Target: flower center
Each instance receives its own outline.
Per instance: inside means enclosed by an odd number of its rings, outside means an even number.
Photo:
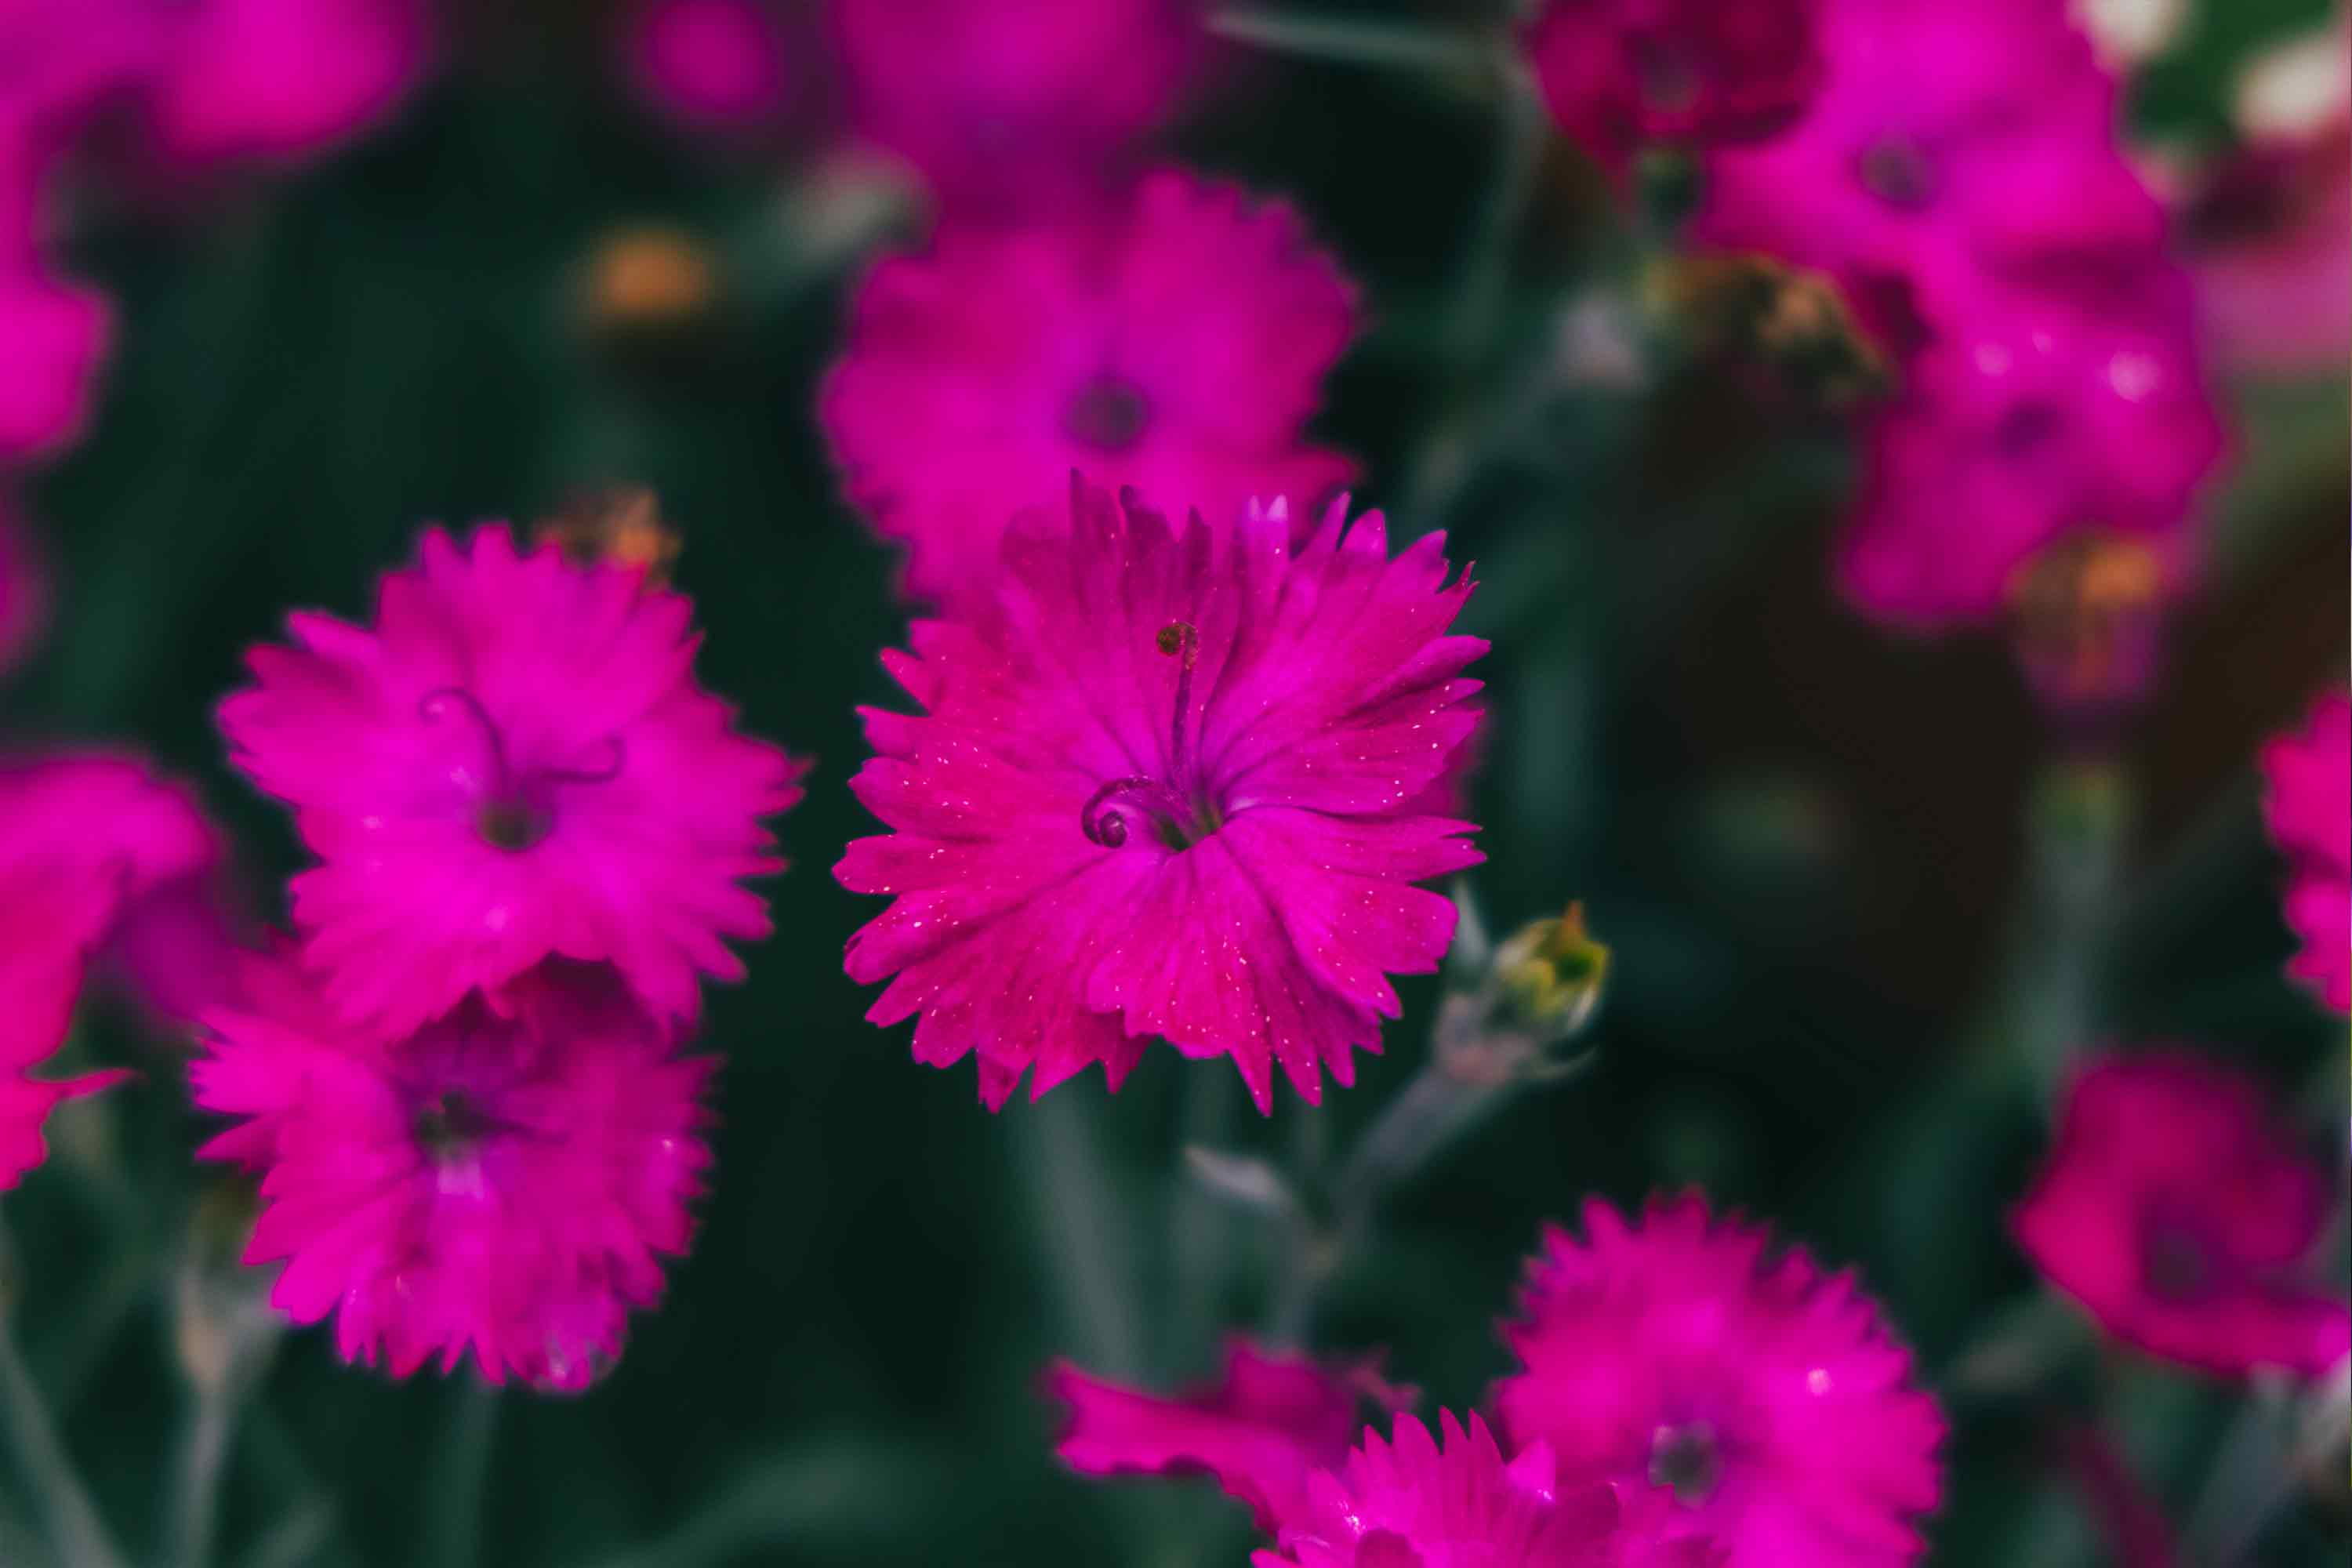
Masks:
[[[604,784],[618,778],[626,758],[623,742],[617,734],[604,737],[605,756],[593,767],[541,767],[518,770],[510,761],[502,731],[477,697],[463,688],[450,687],[429,691],[418,703],[418,713],[428,723],[437,724],[454,718],[475,730],[488,767],[466,772],[463,783],[478,795],[472,821],[479,840],[504,852],[518,853],[531,848],[550,836],[555,825],[554,800],[559,786]]]
[[[1654,1433],[1648,1473],[1652,1485],[1671,1489],[1679,1502],[1693,1507],[1702,1505],[1713,1496],[1721,1479],[1722,1463],[1720,1449],[1714,1428],[1706,1421],[1694,1421],[1676,1426],[1659,1426]]]
[[[1140,388],[1122,378],[1106,373],[1087,383],[1069,402],[1064,413],[1065,430],[1075,441],[1105,454],[1122,454],[1139,445],[1150,423],[1152,407]]]
[[[417,1144],[431,1163],[441,1166],[463,1160],[499,1126],[494,1118],[461,1089],[444,1089],[415,1112],[412,1130]]]
[[[1924,152],[1915,143],[1900,137],[1889,137],[1864,149],[1858,159],[1857,174],[1864,188],[1890,206],[1909,213],[1926,209],[1936,195],[1934,172]]]
[[[1188,748],[1192,676],[1198,652],[1198,629],[1189,622],[1170,622],[1156,633],[1156,646],[1164,656],[1181,659],[1171,727],[1167,778],[1129,774],[1103,783],[1080,810],[1081,829],[1091,841],[1107,847],[1118,847],[1129,841],[1130,818],[1139,822],[1168,849],[1183,850],[1216,831],[1224,820],[1219,804],[1189,776]]]
[[[2207,1236],[2199,1227],[2181,1220],[2158,1216],[2146,1223],[2141,1240],[2141,1266],[2146,1289],[2159,1301],[2179,1304],[2196,1302],[2214,1295],[2223,1271],[2222,1263]]]

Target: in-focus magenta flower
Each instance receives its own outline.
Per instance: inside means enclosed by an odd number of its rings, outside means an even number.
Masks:
[[[167,32],[146,115],[158,155],[175,165],[207,164],[232,159],[285,159],[320,152],[375,122],[398,103],[421,75],[431,45],[424,0],[148,0]]]
[[[2199,563],[2196,498],[2223,452],[2224,434],[2198,372],[2187,291],[2178,273],[2155,269],[2141,277],[2134,307],[2087,309],[2051,293],[1983,289],[1979,301],[1913,356],[1903,396],[1867,424],[1860,492],[1838,551],[1838,577],[1849,599],[1883,621],[1925,631],[1993,621],[2030,595],[2029,577],[2044,552],[2090,539],[2127,543],[2149,563],[2151,598],[2164,601],[2191,579]]]
[[[1519,1318],[1502,1331],[1524,1368],[1496,1384],[1494,1407],[1515,1444],[1549,1443],[1564,1483],[1612,1482],[1624,1489],[1662,1488],[1672,1494],[1675,1517],[1724,1546],[1732,1568],[1910,1563],[1926,1551],[1917,1522],[1940,1499],[1939,1445],[1945,1424],[1933,1399],[1915,1386],[1911,1358],[1850,1275],[1826,1275],[1801,1248],[1775,1249],[1766,1230],[1711,1217],[1703,1199],[1653,1199],[1637,1223],[1597,1199],[1585,1205],[1585,1240],[1553,1228],[1529,1270]]]
[[[2338,1013],[2352,1011],[2352,695],[2339,689],[2321,696],[2298,731],[2272,740],[2262,758],[2267,786],[2264,807],[2271,837],[2288,859],[2290,876],[2284,907],[2287,921],[2305,944],[2288,968]]]
[[[1264,1111],[1277,1063],[1303,1099],[1319,1102],[1323,1070],[1351,1083],[1354,1048],[1379,1049],[1379,1018],[1399,1007],[1386,973],[1433,971],[1454,933],[1453,903],[1414,884],[1478,862],[1465,822],[1407,812],[1476,723],[1464,668],[1487,645],[1446,631],[1470,591],[1428,535],[1391,561],[1379,513],[1348,525],[1339,501],[1294,553],[1286,507],[1177,528],[1139,503],[1073,481],[1067,513],[1027,512],[1007,533],[997,603],[952,619],[915,623],[911,653],[885,659],[923,713],[864,712],[875,755],[851,786],[892,833],[853,842],[835,873],[846,888],[896,900],[849,941],[845,967],[857,982],[892,981],[867,1017],[885,1026],[916,1016],[915,1057],[935,1067],[977,1057],[982,1100],[997,1108],[1033,1067],[1033,1097],[1097,1062],[1115,1089],[1155,1037],[1194,1058],[1230,1056]]]
[[[2303,1272],[2334,1205],[2333,1183],[2269,1118],[2258,1086],[2231,1071],[2175,1050],[2112,1057],[2083,1072],[2069,1092],[2050,1160],[2012,1217],[2018,1242],[2052,1283],[2079,1301],[2108,1332],[2154,1356],[2229,1376],[2266,1366],[2316,1375],[2352,1352],[2352,1322],[2340,1278],[2325,1286]]]
[[[1783,130],[1800,115],[1821,83],[1822,61],[1814,38],[1814,0],[1760,0],[1726,5],[1719,0],[1547,0],[1528,25],[1524,42],[1547,104],[1562,128],[1606,168],[1618,169],[1644,143],[1698,147],[1754,142]]]
[[[659,1299],[663,1258],[685,1252],[692,1236],[688,1207],[709,1163],[702,1098],[715,1058],[675,1056],[667,1029],[644,1011],[609,967],[551,963],[508,988],[502,1016],[476,995],[412,1037],[389,1043],[352,1032],[289,955],[255,961],[239,1005],[213,1013],[191,1081],[200,1107],[242,1119],[199,1152],[260,1173],[263,1205],[245,1261],[285,1264],[269,1299],[293,1321],[310,1324],[333,1314],[339,1353],[404,1378],[436,1357],[446,1373],[471,1352],[482,1377],[566,1392],[583,1388],[621,1352],[628,1313]]]
[[[1481,1417],[1472,1415],[1466,1431],[1448,1411],[1441,1414],[1442,1446],[1415,1417],[1398,1415],[1391,1443],[1368,1429],[1342,1471],[1315,1476],[1307,1517],[1280,1532],[1278,1548],[1254,1554],[1255,1568],[1710,1568],[1723,1560],[1715,1544],[1675,1531],[1652,1500],[1633,1491],[1604,1485],[1560,1485],[1550,1449],[1538,1441],[1507,1464]]]
[[[636,0],[620,34],[624,67],[633,89],[648,106],[688,130],[729,135],[756,132],[773,124],[786,110],[797,68],[773,0]]]
[[[1197,7],[1188,0],[830,0],[856,122],[866,138],[914,165],[950,209],[1028,210],[1083,198],[1114,177],[1141,141],[1172,116],[1192,79],[1201,47]]]
[[[362,629],[314,612],[289,616],[293,647],[258,647],[248,657],[257,684],[225,700],[219,720],[237,761],[262,790],[296,806],[298,830],[322,863],[292,879],[292,907],[306,954],[346,1016],[404,1036],[453,1006],[473,987],[499,988],[549,956],[613,963],[657,1016],[688,1021],[699,1013],[698,974],[740,979],[743,966],[720,939],[765,936],[765,903],[740,882],[782,869],[762,820],[796,802],[799,765],[778,748],[739,732],[733,710],[695,681],[689,601],[649,585],[636,566],[567,563],[552,542],[520,555],[505,525],[486,525],[463,546],[437,529],[424,536],[418,565],[383,579],[374,624]]]
[[[1286,495],[1303,511],[1319,507],[1351,474],[1349,460],[1307,443],[1304,428],[1357,322],[1354,291],[1329,256],[1311,245],[1297,214],[1284,203],[1256,204],[1238,187],[1160,170],[1121,200],[1023,228],[944,226],[929,251],[879,261],[858,289],[844,356],[827,377],[819,411],[850,496],[885,537],[908,544],[907,588],[933,602],[987,593],[1004,522],[1022,508],[1058,503],[1072,470],[1197,509],[1222,528],[1255,496]]]
[[[1229,1494],[1249,1506],[1259,1529],[1269,1535],[1307,1517],[1307,1479],[1317,1469],[1339,1469],[1358,1433],[1358,1412],[1369,1399],[1396,1409],[1405,1399],[1367,1366],[1327,1366],[1307,1357],[1264,1352],[1237,1339],[1227,1346],[1223,1376],[1216,1385],[1185,1396],[1165,1397],[1105,1382],[1061,1362],[1047,1372],[1046,1388],[1067,1414],[1055,1453],[1075,1470],[1088,1475],[1208,1473]]]
[[[8,1190],[47,1156],[41,1128],[50,1110],[63,1100],[97,1091],[125,1076],[119,1072],[92,1073],[68,1079],[36,1079],[29,1073],[63,1044],[80,988],[85,964],[113,915],[119,887],[110,880],[58,862],[30,860],[10,826],[10,843],[0,848],[0,995],[7,999],[0,1008],[0,1193]]]

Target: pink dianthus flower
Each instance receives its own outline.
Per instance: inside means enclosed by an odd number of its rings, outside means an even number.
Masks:
[[[2338,1013],[2352,1011],[2352,695],[2339,689],[2318,698],[2299,731],[2273,740],[2263,751],[2263,764],[2267,784],[2264,807],[2271,837],[2289,860],[2289,879],[2284,905],[2285,919],[2305,944],[2288,968]]]
[[[1773,1250],[1766,1230],[1713,1217],[1695,1195],[1653,1201],[1633,1224],[1599,1199],[1585,1205],[1585,1241],[1554,1228],[1529,1269],[1519,1321],[1504,1325],[1505,1339],[1525,1366],[1495,1388],[1496,1415],[1515,1442],[1549,1444],[1564,1481],[1667,1489],[1677,1520],[1725,1547],[1731,1568],[1851,1568],[1913,1563],[1926,1551],[1916,1521],[1939,1500],[1938,1447],[1945,1425],[1933,1399],[1915,1386],[1911,1358],[1849,1276],[1827,1276],[1802,1249]]]
[[[23,846],[11,844],[0,855],[0,994],[6,1001],[0,1008],[0,1193],[11,1188],[47,1155],[41,1128],[50,1110],[63,1100],[97,1091],[125,1076],[120,1072],[93,1073],[68,1079],[35,1079],[28,1073],[64,1043],[88,959],[113,914],[118,889],[113,880],[56,863],[24,859]]]
[[[1015,229],[944,225],[928,251],[879,261],[858,289],[844,354],[825,381],[819,412],[849,495],[885,537],[908,544],[908,590],[935,603],[987,592],[1005,521],[1025,507],[1055,502],[1074,468],[1107,483],[1181,500],[1223,527],[1253,496],[1284,494],[1302,510],[1318,507],[1352,474],[1349,459],[1308,444],[1302,432],[1357,323],[1355,292],[1329,256],[1311,245],[1297,212],[1283,203],[1255,204],[1238,187],[1160,170],[1120,201]]]
[[[429,46],[424,0],[168,0],[159,9],[171,32],[153,86],[147,117],[160,154],[173,164],[204,164],[234,158],[288,158],[319,151],[372,124],[395,106],[421,75]]]
[[[1561,1488],[1549,1447],[1537,1442],[1507,1465],[1484,1422],[1473,1414],[1466,1431],[1448,1411],[1441,1415],[1442,1445],[1412,1415],[1397,1416],[1391,1444],[1369,1429],[1341,1472],[1320,1472],[1312,1479],[1310,1512],[1279,1535],[1279,1550],[1259,1551],[1252,1560],[1257,1568],[1710,1568],[1723,1559],[1706,1540],[1668,1531],[1648,1502],[1604,1484]]]
[[[1194,0],[831,0],[856,123],[868,139],[915,166],[950,209],[1029,209],[1079,199],[1108,180],[1139,142],[1172,116],[1192,75],[1201,43]]]
[[[436,528],[425,535],[417,566],[384,576],[373,625],[362,629],[315,612],[289,616],[292,647],[257,647],[248,657],[257,684],[225,700],[219,718],[237,762],[264,791],[296,806],[298,830],[322,863],[292,879],[292,910],[310,963],[346,1016],[404,1036],[479,987],[494,990],[551,956],[613,963],[657,1016],[687,1021],[698,1015],[698,974],[740,979],[743,966],[720,939],[765,936],[765,903],[739,882],[782,869],[762,819],[797,801],[797,764],[778,748],[739,732],[733,710],[695,682],[689,601],[648,584],[637,566],[568,563],[552,542],[520,555],[505,525],[484,526],[462,546]]]
[[[2169,1050],[2110,1058],[2084,1071],[2067,1095],[2053,1152],[2011,1221],[2020,1244],[2052,1283],[2076,1300],[2108,1332],[2154,1356],[2225,1375],[2272,1365],[2311,1375],[2326,1371],[2352,1351],[2352,1324],[2340,1279],[2326,1290],[2297,1274],[2317,1242],[2334,1203],[2332,1181],[2270,1121],[2258,1086],[2225,1068]]]
[[[1357,1413],[1367,1398],[1396,1409],[1409,1397],[1385,1384],[1370,1367],[1327,1366],[1302,1356],[1269,1353],[1238,1339],[1228,1345],[1223,1375],[1216,1385],[1182,1397],[1157,1396],[1095,1378],[1063,1362],[1047,1373],[1047,1390],[1067,1411],[1055,1452],[1074,1469],[1090,1476],[1208,1472],[1227,1493],[1249,1506],[1259,1529],[1269,1535],[1306,1517],[1307,1479],[1316,1470],[1339,1468],[1358,1433]]]
[[[1067,514],[1028,512],[1006,534],[997,603],[986,612],[913,626],[913,652],[885,660],[924,712],[864,711],[875,752],[851,787],[894,832],[853,842],[835,872],[845,887],[896,900],[849,941],[845,968],[856,982],[892,981],[867,1017],[886,1026],[919,1015],[913,1051],[934,1067],[977,1057],[982,1100],[997,1108],[1032,1067],[1034,1097],[1097,1061],[1115,1089],[1155,1036],[1192,1057],[1230,1056],[1264,1111],[1277,1063],[1303,1099],[1319,1102],[1323,1069],[1350,1083],[1353,1048],[1379,1049],[1379,1018],[1399,1007],[1385,973],[1433,971],[1454,933],[1453,903],[1413,884],[1478,862],[1465,822],[1408,812],[1476,723],[1464,668],[1487,645],[1447,631],[1472,585],[1449,576],[1440,535],[1422,538],[1391,561],[1378,512],[1348,525],[1339,501],[1294,552],[1286,507],[1174,528],[1160,514],[1074,480]]]
[[[1525,47],[1554,119],[1593,157],[1614,171],[1645,142],[1703,146],[1754,142],[1783,130],[1801,113],[1821,82],[1822,62],[1814,39],[1814,0],[1548,0],[1527,26]]]
[[[648,106],[688,129],[728,135],[757,131],[772,123],[785,111],[796,68],[774,0],[636,0],[621,34],[624,62],[633,89]]]
[[[333,1313],[338,1352],[404,1378],[434,1357],[448,1372],[470,1351],[484,1379],[576,1392],[621,1352],[628,1311],[653,1304],[663,1290],[662,1258],[684,1253],[692,1234],[688,1207],[709,1163],[702,1098],[715,1058],[682,1057],[608,967],[549,963],[509,989],[504,1016],[475,996],[410,1037],[388,1042],[351,1031],[295,962],[257,959],[238,1005],[208,1016],[205,1053],[190,1069],[197,1105],[242,1119],[199,1152],[260,1173],[263,1206],[244,1260],[285,1263],[269,1300],[293,1321],[312,1324]]]

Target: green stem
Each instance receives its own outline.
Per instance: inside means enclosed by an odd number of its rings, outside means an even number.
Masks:
[[[1483,34],[1236,7],[1213,11],[1205,23],[1211,34],[1276,52],[1375,68],[1447,73],[1472,72],[1484,68],[1492,58],[1494,44]]]
[[[483,1510],[500,1404],[500,1389],[479,1380],[471,1382],[458,1394],[450,1435],[436,1458],[426,1494],[436,1501],[425,1521],[418,1561],[424,1568],[473,1568],[479,1559]]]
[[[123,1560],[113,1544],[64,1447],[38,1389],[23,1361],[5,1318],[0,1316],[0,1415],[21,1463],[26,1484],[45,1516],[53,1548],[64,1568],[122,1568]]]
[[[1023,1163],[1035,1212],[1051,1252],[1056,1283],[1065,1290],[1068,1321],[1078,1342],[1074,1347],[1088,1366],[1116,1376],[1134,1376],[1140,1371],[1139,1337],[1120,1237],[1103,1202],[1110,1185],[1095,1139],[1090,1115],[1094,1103],[1080,1094],[1067,1091],[1045,1096],[1027,1108],[1030,1129]]]

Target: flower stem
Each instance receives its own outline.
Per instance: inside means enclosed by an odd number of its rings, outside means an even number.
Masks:
[[[483,1506],[500,1405],[499,1388],[476,1379],[459,1393],[449,1435],[436,1460],[428,1493],[436,1502],[426,1520],[417,1561],[427,1568],[473,1568],[479,1557]]]
[[[38,1389],[21,1357],[4,1315],[0,1315],[0,1415],[21,1463],[26,1486],[45,1515],[51,1542],[64,1568],[122,1568],[123,1560],[113,1544],[60,1440]]]
[[[1473,72],[1490,61],[1494,46],[1480,34],[1233,6],[1212,12],[1205,24],[1211,34],[1272,51],[1368,67],[1437,72]]]
[[[182,1443],[171,1527],[173,1550],[170,1560],[181,1568],[204,1568],[211,1560],[220,1485],[231,1450],[237,1398],[231,1387],[215,1386],[197,1391]]]
[[[1102,1204],[1109,1184],[1094,1136],[1089,1103],[1077,1094],[1045,1095],[1027,1108],[1031,1130],[1023,1163],[1041,1228],[1053,1253],[1054,1274],[1066,1294],[1067,1315],[1080,1342],[1076,1346],[1086,1363],[1117,1376],[1135,1376],[1140,1370],[1139,1338],[1121,1239]]]

